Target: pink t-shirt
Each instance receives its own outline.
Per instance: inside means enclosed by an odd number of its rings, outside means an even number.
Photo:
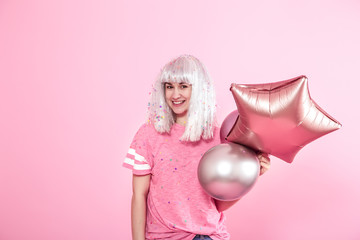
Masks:
[[[131,144],[123,166],[132,169],[133,174],[140,175],[151,174],[150,187],[147,202],[146,239],[171,239],[192,240],[197,234],[208,235],[214,240],[224,240],[229,239],[229,235],[224,224],[225,218],[222,212],[217,211],[213,198],[206,194],[198,181],[197,174],[197,169],[199,161],[204,153],[212,147],[220,144],[219,129],[215,129],[213,140],[203,140],[196,142],[185,142],[179,140],[185,130],[184,126],[175,123],[172,127],[170,133],[161,134],[157,132],[153,126],[149,124],[142,125],[136,134]]]

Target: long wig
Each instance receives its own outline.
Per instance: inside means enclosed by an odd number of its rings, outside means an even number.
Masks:
[[[190,55],[182,55],[166,64],[160,72],[153,86],[150,99],[148,106],[148,121],[153,124],[156,130],[161,133],[170,132],[171,127],[176,120],[176,116],[166,102],[165,97],[165,82],[187,83],[192,85],[192,90],[189,107],[187,114],[187,120],[184,133],[179,140],[195,142],[201,139],[209,139],[213,138],[213,133],[216,122],[215,116],[216,104],[215,90],[211,79],[204,65],[196,58]]]

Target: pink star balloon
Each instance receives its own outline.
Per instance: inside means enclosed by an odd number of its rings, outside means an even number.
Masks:
[[[340,128],[341,124],[333,118],[322,109],[311,99],[308,87],[308,81],[306,76],[300,76],[295,78],[283,81],[264,84],[232,84],[230,89],[232,92],[236,103],[239,115],[235,123],[230,131],[227,135],[226,140],[245,145],[259,151],[267,153],[277,157],[291,164],[298,151],[307,144],[324,135]]]

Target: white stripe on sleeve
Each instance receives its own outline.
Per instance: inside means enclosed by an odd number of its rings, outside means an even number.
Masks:
[[[141,162],[146,162],[145,158],[137,153],[136,153],[135,149],[130,148],[128,151],[128,153],[134,156],[136,160],[140,161]]]
[[[151,169],[150,165],[146,163],[147,164],[136,164],[134,160],[129,158],[125,158],[125,161],[124,162],[128,164],[133,166],[134,170],[149,170]]]

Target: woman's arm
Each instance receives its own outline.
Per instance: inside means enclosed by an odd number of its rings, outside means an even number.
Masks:
[[[132,236],[133,240],[144,240],[145,238],[146,213],[147,209],[147,196],[149,188],[151,175],[150,174],[142,176],[137,175],[133,175],[133,192],[131,206],[131,214],[132,232]]]
[[[269,170],[270,166],[270,159],[267,153],[258,152],[257,155],[258,158],[260,163],[260,175],[262,175],[267,171]],[[231,201],[222,201],[215,199],[214,198],[215,204],[216,206],[218,211],[221,212],[226,210],[232,206],[238,201],[241,199],[239,199]]]

